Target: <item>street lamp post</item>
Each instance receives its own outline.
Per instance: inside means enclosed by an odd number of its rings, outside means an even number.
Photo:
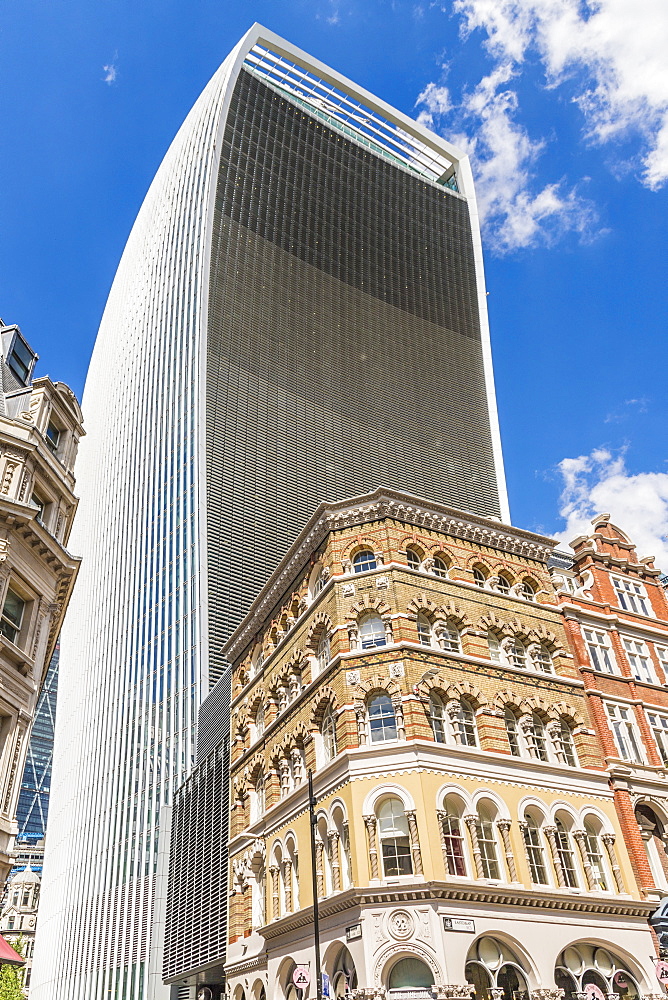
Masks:
[[[313,780],[312,773],[309,769],[308,777],[311,859],[313,906],[315,956],[316,1000],[322,1000],[322,979],[320,959],[319,908],[316,856],[316,819],[315,808],[316,802],[313,789]]]

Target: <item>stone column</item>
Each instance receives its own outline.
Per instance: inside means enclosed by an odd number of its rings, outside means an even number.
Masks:
[[[371,879],[378,879],[379,875],[377,840],[377,823],[375,814],[371,814],[363,817],[367,833],[371,875]]]
[[[284,859],[282,863],[283,869],[283,873],[285,901],[285,905],[286,913],[291,913],[293,909],[292,876],[292,863],[290,859]]]
[[[318,898],[323,898],[325,895],[325,883],[323,865],[324,844],[323,844],[322,840],[317,839],[315,843],[316,853],[316,881]]]
[[[350,885],[353,883],[350,846],[350,838],[349,825],[347,820],[342,821],[342,833],[341,844],[346,866],[346,879]]]
[[[397,737],[402,740],[405,739],[405,727],[401,692],[400,694],[393,695],[391,699],[395,716],[397,731]]]
[[[290,767],[289,762],[285,757],[281,757],[279,761],[280,775],[280,787],[281,797],[284,797],[288,795],[290,791]]]
[[[563,748],[561,730],[561,723],[557,720],[551,720],[546,726],[546,731],[554,751],[560,763],[565,764],[566,762]]]
[[[303,777],[303,758],[299,748],[293,748],[291,751],[292,766],[295,785],[301,784]]]
[[[393,643],[393,629],[391,617],[383,618],[383,623],[385,631],[386,643],[389,645]]]
[[[365,703],[361,701],[355,701],[355,711],[358,736],[358,745],[363,747],[367,742],[366,708]]]
[[[272,889],[272,918],[277,920],[280,915],[279,869],[279,868],[276,864],[269,867],[271,879]]]
[[[557,836],[557,826],[544,826],[544,832],[548,841],[552,858],[553,864],[557,878],[558,887],[562,888],[566,888],[566,878],[558,851]]]
[[[417,822],[415,813],[413,810],[404,812],[408,821],[413,862],[414,873],[418,875],[423,875],[423,869]]]
[[[504,990],[499,988],[493,988],[488,991],[491,1000],[503,1000],[504,994]]]
[[[478,840],[477,827],[478,818],[476,814],[465,814],[464,819],[469,831],[472,847],[477,878],[484,878],[484,871],[482,861],[481,853]]]
[[[605,846],[613,873],[618,892],[623,893],[626,891],[622,873],[618,860],[614,846],[615,842],[615,835],[612,833],[602,833],[601,838]]]
[[[340,891],[341,887],[341,877],[340,854],[339,836],[338,831],[328,831],[329,846],[332,869],[332,875],[333,891]]]
[[[518,882],[516,865],[513,852],[509,833],[511,822],[507,819],[499,819],[496,823],[501,835],[507,867],[511,882]]]
[[[585,872],[588,888],[591,890],[595,889],[596,885],[594,876],[588,856],[586,846],[586,834],[584,830],[573,830],[573,836],[578,846]]]

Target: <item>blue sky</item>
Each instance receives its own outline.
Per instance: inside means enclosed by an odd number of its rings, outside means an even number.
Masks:
[[[401,109],[470,148],[485,222],[484,245],[498,400],[513,523],[571,538],[597,509],[608,509],[638,539],[643,554],[656,554],[668,569],[668,408],[665,397],[668,235],[668,7],[663,0],[591,0],[421,0],[259,0],[255,3],[171,0],[4,0],[2,19],[3,77],[1,94],[3,154],[0,164],[2,319],[19,325],[41,357],[39,372],[68,382],[80,395],[96,331],[119,256],[147,187],[183,118],[226,53],[254,20],[260,21]]]

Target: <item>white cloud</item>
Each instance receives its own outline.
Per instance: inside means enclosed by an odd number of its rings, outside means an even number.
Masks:
[[[566,520],[566,529],[555,536],[565,546],[579,535],[592,533],[591,519],[598,513],[605,512],[610,513],[612,521],[622,529],[636,546],[640,557],[655,556],[657,567],[668,573],[668,473],[645,473],[631,474],[626,470],[624,450],[616,454],[601,447],[588,455],[565,459],[559,463],[559,470],[563,479],[563,491],[560,498],[560,515]]]
[[[444,86],[440,86],[433,82],[428,84],[418,98],[416,104],[425,106],[429,118],[435,114],[442,114],[450,110],[452,105],[448,88]],[[424,111],[422,114],[424,120]]]
[[[604,144],[621,135],[634,140],[643,184],[655,190],[668,180],[668,44],[668,4],[663,0],[539,0],[454,0],[454,10],[462,15],[465,34],[480,29],[487,34],[487,49],[500,62],[520,66],[530,52],[538,55],[543,65],[549,86],[556,88],[569,81],[572,97],[584,116],[584,134],[590,140]]]
[[[112,63],[103,66],[103,70],[104,74],[103,81],[109,85],[113,84],[117,78],[117,67],[113,61]]]
[[[584,237],[594,230],[596,215],[591,204],[574,189],[567,189],[560,180],[541,187],[535,184],[534,164],[543,151],[545,143],[531,139],[527,131],[517,121],[518,101],[516,92],[506,86],[516,75],[513,65],[508,61],[500,64],[471,91],[464,95],[458,110],[474,137],[471,141],[448,132],[448,138],[465,149],[472,156],[480,213],[488,244],[498,251],[507,251],[551,241],[566,231],[574,231]],[[422,123],[433,128],[435,118],[449,111],[452,105],[448,89],[430,83],[419,96],[417,104],[425,107],[417,119]]]

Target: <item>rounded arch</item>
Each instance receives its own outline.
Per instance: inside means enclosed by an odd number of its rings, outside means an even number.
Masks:
[[[266,1000],[266,985],[264,981],[258,978],[254,981],[250,991],[250,997],[254,1000],[263,1000],[263,995]]]
[[[323,631],[332,632],[332,621],[330,616],[326,612],[321,611],[314,616],[309,628],[307,635],[307,645],[312,648],[316,647],[319,639]]]
[[[415,811],[415,803],[409,791],[401,785],[387,782],[369,791],[364,800],[362,811],[363,815],[369,815],[375,812],[377,806],[383,799],[392,797],[400,799],[405,810]]]
[[[473,706],[476,711],[487,706],[488,702],[486,697],[482,691],[466,679],[449,685],[446,691],[446,697],[458,699],[463,698],[469,701]]]
[[[345,802],[338,795],[329,805],[329,814],[330,818],[333,818],[334,814],[339,811],[341,812],[343,820],[347,822],[348,814],[348,808]]]
[[[391,696],[401,696],[401,689],[395,681],[384,676],[377,674],[365,681],[361,681],[355,688],[355,697],[361,701],[366,701],[369,696],[377,692],[381,693],[385,693]]]
[[[578,823],[578,814],[571,804],[561,800],[552,803],[550,807],[550,816],[553,823],[560,819],[569,830]]]
[[[609,817],[600,809],[590,803],[587,803],[580,809],[578,817],[583,827],[588,822],[597,833],[608,833],[617,834]]]
[[[641,794],[633,798],[634,811],[640,807],[644,807],[654,812],[661,823],[668,828],[668,801],[648,794]]]
[[[472,797],[472,805],[476,811],[482,806],[489,803],[494,809],[497,818],[501,818],[510,820],[511,818],[509,810],[504,800],[494,791],[484,787],[476,790]]]
[[[382,616],[387,615],[391,613],[391,607],[387,602],[378,596],[365,594],[363,598],[353,603],[350,607],[350,611],[354,617],[358,617],[366,613],[374,612]]]
[[[241,982],[234,987],[233,995],[232,993],[233,1000],[246,1000],[246,996],[244,986],[245,985]]]
[[[438,613],[438,605],[424,593],[420,593],[408,603],[407,608],[413,615],[424,614],[429,617],[434,616]]]
[[[559,719],[564,719],[576,728],[587,728],[588,724],[583,715],[566,702],[562,701],[552,704],[550,712],[552,718]]]
[[[403,958],[416,958],[425,964],[430,970],[434,978],[434,982],[443,982],[443,974],[439,965],[433,956],[424,948],[412,942],[394,944],[387,947],[379,954],[374,963],[374,979],[377,985],[387,986],[391,969]]]
[[[439,808],[443,808],[446,800],[450,798],[457,798],[461,806],[464,813],[470,811],[473,807],[470,794],[459,786],[451,783],[440,786],[437,793],[436,800]]]
[[[336,713],[339,707],[337,697],[333,688],[329,685],[324,685],[317,693],[313,705],[309,720],[311,726],[319,726],[326,711],[330,709]]]
[[[550,815],[550,808],[540,799],[536,796],[532,795],[526,795],[519,802],[517,808],[517,816],[520,821],[523,819],[527,811],[532,812],[535,816],[536,812],[540,817],[541,823],[547,821]]]
[[[478,935],[470,946],[467,954],[466,963],[474,961],[478,954],[478,947],[481,941],[486,938],[491,938],[506,948],[528,978],[530,987],[538,985],[541,981],[536,963],[524,945],[513,936],[495,927],[493,932],[484,932]]]
[[[558,968],[559,960],[569,948],[580,950],[584,953],[583,958],[590,951],[594,951],[599,948],[607,952],[611,958],[622,966],[626,967],[640,988],[640,993],[650,992],[644,972],[634,955],[616,943],[612,944],[604,939],[596,936],[584,938],[576,938],[567,944],[558,955],[555,964]]]

